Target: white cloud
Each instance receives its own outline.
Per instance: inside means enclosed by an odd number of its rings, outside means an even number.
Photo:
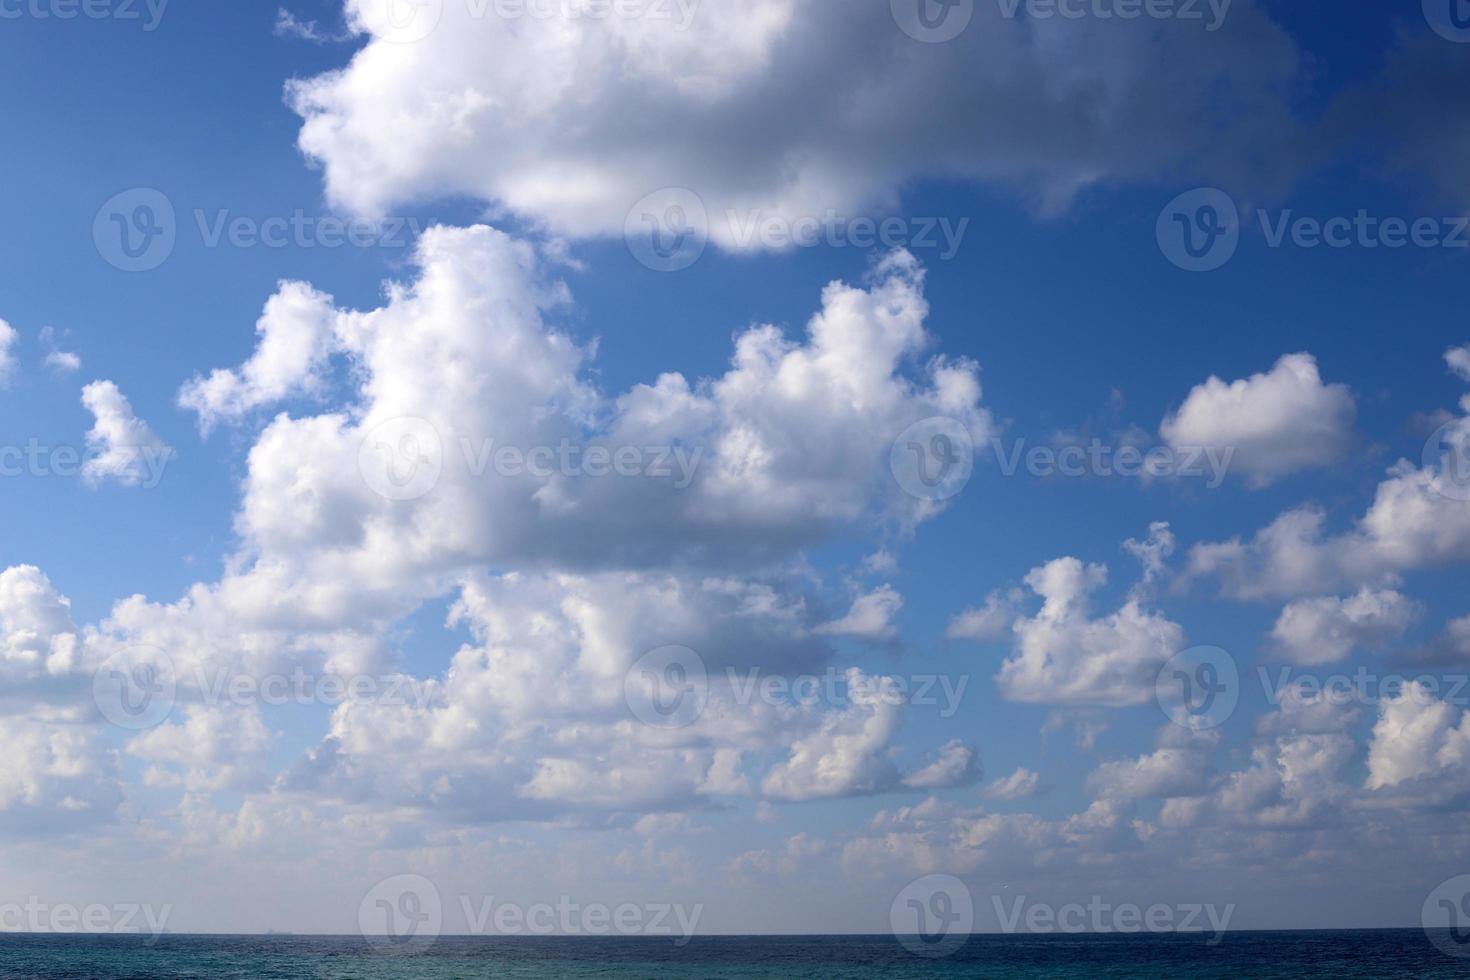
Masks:
[[[1396,790],[1408,797],[1418,797],[1427,801],[1453,798],[1470,789],[1470,715],[1437,698],[1431,690],[1419,681],[1405,684],[1397,698],[1385,698],[1379,705],[1379,718],[1373,730],[1368,759],[1368,777],[1365,785],[1368,790]]]
[[[1319,597],[1296,600],[1284,607],[1270,635],[1286,659],[1293,663],[1312,666],[1340,662],[1357,650],[1372,650],[1402,635],[1423,614],[1422,606],[1393,590],[1376,591],[1365,588],[1355,595],[1347,597]]]
[[[58,345],[57,333],[53,327],[47,326],[41,330],[40,339],[43,348],[46,352],[43,361],[44,365],[62,373],[74,373],[80,370],[82,363],[80,356],[73,352],[61,350]]]
[[[1139,598],[1131,596],[1117,612],[1098,619],[1090,619],[1090,596],[1105,584],[1108,570],[1102,565],[1085,566],[1076,558],[1060,558],[1036,569],[1027,575],[1025,583],[1045,601],[1036,617],[1018,620],[1014,627],[1017,640],[1014,654],[1005,661],[996,679],[1002,694],[1010,700],[1043,704],[1125,706],[1141,704],[1152,698],[1159,668],[1185,644],[1182,627],[1142,607]]]
[[[13,352],[13,348],[18,338],[16,330],[5,321],[0,318],[0,387],[8,385],[13,378],[17,366],[17,362]]]
[[[1193,389],[1181,407],[1162,422],[1160,432],[1167,443],[1176,450],[1209,448],[1222,454],[1231,452],[1229,467],[1243,474],[1253,486],[1260,487],[1292,473],[1328,466],[1340,459],[1351,446],[1357,407],[1350,389],[1340,384],[1324,385],[1314,356],[1305,353],[1283,356],[1271,371],[1228,383],[1215,376]]]
[[[1157,22],[1145,33],[1122,21],[1006,18],[995,5],[977,4],[970,29],[945,45],[921,44],[902,34],[886,3],[837,6],[793,0],[747,0],[689,5],[690,23],[654,17],[474,17],[471,4],[445,3],[437,27],[419,41],[388,23],[379,2],[347,0],[348,21],[369,39],[346,68],[292,84],[291,101],[304,120],[299,143],[324,168],[330,201],[355,212],[375,215],[402,203],[448,195],[476,197],[571,236],[619,234],[632,205],[660,187],[689,187],[704,198],[717,242],[738,248],[738,221],[726,220],[728,210],[791,218],[892,208],[902,186],[917,177],[965,178],[1019,187],[1045,208],[1058,209],[1085,187],[1173,175],[1277,185],[1295,166],[1294,153],[1283,151],[1290,117],[1277,93],[1299,75],[1300,57],[1288,35],[1253,7],[1240,2],[1216,32],[1177,20]],[[1196,111],[1205,100],[1213,107],[1206,125]]]
[[[874,793],[892,789],[899,781],[897,770],[885,754],[903,717],[902,701],[891,678],[872,677],[853,667],[846,674],[847,685],[871,689],[872,696],[854,700],[844,709],[827,713],[818,730],[793,742],[787,759],[767,772],[761,788],[764,795],[775,800],[802,801]]]
[[[1018,614],[1025,595],[1018,589],[991,592],[982,606],[969,608],[954,617],[947,627],[946,634],[949,638],[982,642],[994,642],[1004,639],[1010,635],[1012,623]]]
[[[1455,374],[1465,381],[1470,383],[1470,344],[1455,348],[1452,348],[1446,352],[1445,357],[1447,363]]]
[[[1214,771],[1205,754],[1189,748],[1163,747],[1150,754],[1129,760],[1121,760],[1102,764],[1088,779],[1088,789],[1104,799],[1165,799],[1201,795],[1209,786]]]
[[[1031,798],[1041,791],[1040,775],[1029,769],[1022,767],[1007,776],[992,782],[983,789],[982,795],[988,799],[1003,801],[1014,801]]]
[[[82,468],[83,478],[94,484],[111,478],[127,486],[156,486],[174,452],[155,435],[146,423],[135,416],[128,400],[112,381],[96,381],[86,386],[82,393],[82,404],[94,415],[95,423],[86,436],[88,457]]]
[[[0,738],[8,749],[0,758],[0,825],[11,831],[29,835],[67,832],[111,821],[123,798],[118,779],[116,757],[92,731],[72,725],[54,724],[30,718],[0,717]]]
[[[904,604],[901,595],[889,586],[885,585],[867,594],[858,597],[844,616],[817,628],[817,632],[823,635],[851,637],[869,640],[883,640],[895,638],[897,631],[891,621]]]
[[[323,375],[334,347],[333,331],[337,315],[330,297],[300,282],[282,282],[278,291],[269,301],[255,328],[260,339],[254,354],[237,370],[215,370],[206,378],[196,377],[183,386],[178,396],[179,406],[198,412],[201,429],[207,433],[219,421],[236,419],[249,411],[292,397],[319,395],[325,383]]]
[[[981,777],[978,754],[973,748],[955,739],[943,746],[934,762],[904,777],[903,785],[912,789],[929,791],[969,784],[978,781]]]

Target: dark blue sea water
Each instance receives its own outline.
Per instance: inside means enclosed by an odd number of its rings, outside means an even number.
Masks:
[[[0,978],[31,978],[309,978],[526,978],[823,978],[1101,978],[1114,977],[1271,978],[1286,977],[1379,978],[1462,977],[1470,975],[1470,960],[1445,956],[1418,930],[1231,933],[1217,946],[1203,936],[974,936],[954,955],[930,961],[913,955],[891,937],[699,937],[680,949],[669,940],[562,938],[440,938],[427,950],[413,955],[377,953],[361,939],[340,937],[144,937],[0,935]]]

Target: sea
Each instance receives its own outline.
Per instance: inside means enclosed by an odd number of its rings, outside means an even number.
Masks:
[[[357,937],[269,936],[200,936],[0,935],[0,977],[7,978],[304,978],[378,980],[382,978],[501,978],[505,980],[661,978],[708,980],[715,978],[1103,978],[1174,977],[1197,978],[1409,978],[1470,976],[1470,937],[1429,937],[1421,930],[1232,932],[1216,943],[1210,935],[974,935],[947,956],[918,956],[894,936],[764,937],[701,937],[680,946],[668,939],[440,937],[429,945],[385,950]]]

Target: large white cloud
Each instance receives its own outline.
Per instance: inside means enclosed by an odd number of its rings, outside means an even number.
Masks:
[[[1304,665],[1319,665],[1341,661],[1357,650],[1372,649],[1400,636],[1422,613],[1422,608],[1412,600],[1393,590],[1376,591],[1365,588],[1355,595],[1346,597],[1325,596],[1296,600],[1284,608],[1271,632],[1271,638],[1288,661]]]
[[[82,468],[83,478],[93,484],[113,479],[126,486],[154,487],[161,481],[173,451],[152,430],[146,422],[136,416],[129,401],[112,381],[92,382],[82,390],[82,403],[94,417],[94,424],[85,437],[89,455]]]
[[[1012,656],[1004,662],[996,680],[1002,694],[1011,700],[1043,704],[1122,706],[1141,704],[1152,698],[1159,668],[1184,646],[1184,631],[1179,625],[1145,608],[1140,596],[1132,594],[1116,612],[1095,619],[1091,615],[1091,596],[1106,583],[1107,569],[1101,565],[1085,565],[1076,558],[1060,558],[1030,572],[1025,580],[1028,587],[1045,601],[1035,617],[1018,619],[1013,626],[1017,644]]]
[[[1228,383],[1215,376],[1193,389],[1180,408],[1162,421],[1161,434],[1173,449],[1212,449],[1229,459],[1229,466],[1259,487],[1291,473],[1331,465],[1351,446],[1356,409],[1352,393],[1345,385],[1323,383],[1314,356],[1303,353],[1282,357],[1271,371]]]
[[[736,248],[745,218],[866,214],[893,207],[904,184],[917,177],[966,178],[1016,186],[1046,208],[1059,208],[1086,186],[1174,176],[1275,187],[1298,163],[1286,137],[1291,117],[1278,93],[1297,77],[1301,59],[1289,36],[1252,6],[1239,1],[1218,30],[1193,22],[1006,18],[995,4],[975,4],[974,23],[948,44],[922,44],[901,31],[888,3],[829,4],[784,0],[738,0],[694,5],[690,22],[655,17],[497,16],[495,4],[422,4],[422,22],[395,28],[379,0],[346,0],[348,20],[368,41],[345,68],[293,83],[290,100],[304,119],[299,145],[324,167],[330,200],[357,213],[378,214],[404,202],[462,194],[493,203],[560,233],[578,236],[621,233],[634,202],[661,188],[688,187],[704,198],[714,240]]]

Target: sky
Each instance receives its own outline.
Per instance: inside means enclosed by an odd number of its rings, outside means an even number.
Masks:
[[[0,762],[0,929],[44,905],[32,927],[61,930],[56,907],[145,908],[188,932],[485,932],[484,905],[698,909],[698,932],[912,932],[1005,929],[1011,902],[1230,908],[1232,928],[1413,926],[1470,891],[1470,598],[1470,336],[1462,299],[1470,248],[1470,111],[1452,97],[1470,80],[1470,19],[1461,1],[1335,7],[1271,2],[630,0],[617,4],[455,0],[203,4],[177,0],[0,0],[0,514],[0,727],[12,749]]]

